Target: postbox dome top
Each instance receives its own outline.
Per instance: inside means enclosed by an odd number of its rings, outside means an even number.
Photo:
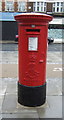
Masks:
[[[23,13],[15,16],[14,17],[17,22],[26,23],[26,24],[29,23],[41,23],[39,24],[43,23],[47,23],[49,22],[54,18],[51,16],[46,14],[36,13]]]
[[[36,13],[33,12],[29,13],[23,13],[18,15],[39,15],[37,16],[41,15],[46,16],[51,16],[49,15],[40,13]]]

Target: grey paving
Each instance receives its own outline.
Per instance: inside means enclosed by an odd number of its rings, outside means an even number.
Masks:
[[[7,92],[4,98],[4,100],[2,106],[2,112],[5,113],[14,113],[16,108],[16,102],[17,98],[16,97],[17,95],[13,93],[14,94],[7,94]]]
[[[7,86],[6,93],[10,94],[15,93],[17,93],[17,82],[15,81],[10,81],[12,82],[8,81],[7,84]],[[14,79],[13,78],[13,80],[14,80]]]
[[[62,52],[48,52],[47,55],[47,63],[50,64],[51,63],[52,65],[52,63],[56,64],[60,63],[58,64],[62,64]]]
[[[62,98],[62,110],[63,120],[64,120],[64,95]]]
[[[11,116],[13,117],[14,113],[16,118],[16,116],[21,114],[21,118],[27,117],[25,118],[29,117],[28,118],[30,117],[31,118],[35,117],[33,118],[38,118],[36,117],[41,118],[62,118],[62,96],[47,96],[47,105],[41,106],[42,107],[30,108],[21,106],[21,107],[18,106],[16,101],[16,97],[12,97],[15,95],[10,95],[10,96],[6,96],[6,99],[8,101],[3,102],[7,104],[4,105],[3,103],[4,107],[3,109],[5,109],[1,111],[3,111],[3,115],[8,114],[6,115],[11,114],[13,114]],[[20,116],[17,117],[20,118]],[[11,103],[10,101],[11,99]],[[8,97],[8,100],[7,98]]]
[[[39,117],[37,113],[27,113],[29,114],[25,113],[21,113],[17,114],[18,113],[14,114],[3,114],[3,116],[1,117],[6,118],[31,118],[29,119],[33,118],[37,118],[37,120],[39,120]]]
[[[0,64],[5,64],[3,63],[9,64],[13,64],[11,63],[16,64],[18,63],[18,52],[16,51],[0,51]]]
[[[2,120],[2,114],[0,114],[0,120]]]
[[[49,106],[46,108],[42,108],[38,109],[38,113],[40,118],[62,118],[62,96],[47,96],[47,101]]]
[[[4,100],[4,95],[0,95],[0,113],[2,113],[2,104]]]
[[[0,64],[18,64],[18,51],[0,51]],[[64,53],[60,52],[53,52],[53,53],[49,51],[47,54],[47,63],[50,64],[54,63],[55,64],[59,64],[57,63],[62,64],[62,57]]]
[[[8,117],[13,118],[61,118],[62,116],[62,88],[61,90],[62,86],[62,80],[58,79],[50,79],[52,78],[47,79],[47,96],[46,103],[43,105],[39,107],[26,107],[19,104],[18,105],[17,98],[17,84],[18,78],[6,78],[7,79],[3,78],[2,80],[4,85],[6,86],[1,89],[4,91],[1,95],[1,97],[3,96],[2,102],[0,98],[0,101],[2,105],[2,116],[8,118]]]
[[[5,43],[1,44],[0,42],[0,51],[17,51],[18,49],[18,44],[12,43]],[[55,43],[57,44],[52,43],[54,44],[49,44],[48,47],[48,51],[51,51],[53,52],[56,51],[54,52],[58,51],[62,51],[62,44],[59,44]],[[63,49],[63,51],[64,51],[64,50]]]
[[[54,96],[57,95],[55,96],[60,95],[58,96],[62,95],[62,77],[61,79],[55,78],[51,79],[53,78],[48,78],[47,81],[47,94],[48,96],[52,95],[50,96]]]
[[[18,49],[18,44],[12,43],[2,43],[4,44],[0,44],[0,50],[5,51],[17,51]]]
[[[64,97],[64,78],[62,78],[62,94]]]

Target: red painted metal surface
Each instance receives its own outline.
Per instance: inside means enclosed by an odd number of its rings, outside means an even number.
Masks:
[[[52,17],[47,15],[37,14],[20,14],[22,15],[15,16],[15,18],[19,23],[18,22],[18,27],[19,43],[18,47],[19,55],[19,83],[23,85],[30,86],[39,86],[44,85],[44,84],[46,81],[46,64],[47,48],[47,40],[48,34],[47,36],[48,32],[48,22],[52,20]]]

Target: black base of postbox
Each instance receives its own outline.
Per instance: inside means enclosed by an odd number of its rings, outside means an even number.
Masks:
[[[22,85],[19,83],[18,84],[18,103],[20,103],[20,104],[25,106],[32,107],[40,106],[44,104],[46,100],[46,82],[44,85],[35,87],[31,87]]]

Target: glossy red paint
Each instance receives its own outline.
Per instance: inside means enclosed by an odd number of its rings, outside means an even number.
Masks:
[[[50,20],[51,22],[52,18],[52,17],[48,15],[41,14],[37,14],[31,13],[33,14],[29,13],[31,14],[24,13],[26,14],[23,14],[15,16],[15,20],[16,19],[18,23],[18,27],[19,43],[18,47],[19,57],[19,83],[26,86],[40,86],[45,84],[46,80],[46,63],[47,49],[47,45],[48,29],[48,24]]]

